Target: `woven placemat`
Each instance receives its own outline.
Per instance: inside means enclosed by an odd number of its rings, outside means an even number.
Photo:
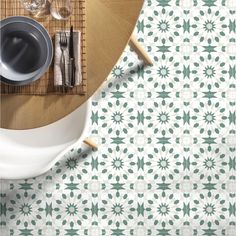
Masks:
[[[80,85],[76,86],[72,89],[65,90],[60,86],[54,86],[54,82],[53,61],[48,71],[38,80],[28,85],[22,86],[14,86],[0,83],[1,90],[1,94],[12,94],[37,95],[56,94],[60,94],[64,93],[69,94],[76,94],[85,95],[87,90],[87,82],[86,51],[86,17],[85,0],[70,0],[73,8],[73,12],[71,16],[68,20],[57,20],[52,17],[48,10],[43,18],[35,18],[30,15],[30,13],[23,9],[21,4],[19,0],[1,0],[0,7],[1,19],[11,16],[25,16],[32,17],[44,26],[47,30],[52,38],[54,46],[55,31],[64,30],[69,30],[72,24],[75,30],[81,30],[81,49],[82,77],[82,81]]]

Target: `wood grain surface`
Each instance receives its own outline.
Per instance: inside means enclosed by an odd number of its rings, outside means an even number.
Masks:
[[[44,126],[54,122],[70,113],[86,101],[98,88],[107,77],[119,58],[128,42],[134,28],[143,4],[143,0],[86,0],[86,18],[87,60],[87,93],[85,96],[75,95],[55,95],[39,96],[17,95],[1,95],[1,105],[0,109],[1,113],[0,119],[1,127],[9,129],[29,129]]]

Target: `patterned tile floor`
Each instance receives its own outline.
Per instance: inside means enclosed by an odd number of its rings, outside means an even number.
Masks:
[[[136,236],[155,235],[176,235],[189,236],[194,235],[219,236],[223,235],[236,236],[236,77],[236,0],[146,0],[144,7],[136,28],[139,41],[144,43],[154,62],[153,67],[145,67],[128,47],[122,57],[111,73],[110,77],[93,99],[93,110],[91,116],[91,135],[100,145],[98,152],[91,152],[80,148],[72,150],[48,173],[38,178],[18,181],[1,181],[0,212],[1,236],[16,235],[30,236],[41,235],[47,236],[62,235],[89,235],[93,236],[104,235],[132,235]]]

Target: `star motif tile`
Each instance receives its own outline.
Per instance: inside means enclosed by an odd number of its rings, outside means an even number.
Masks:
[[[33,235],[53,236],[58,235],[89,235],[93,236],[106,235],[132,235],[136,236],[157,235],[165,236],[172,235],[189,236],[193,235],[222,236],[236,236],[236,55],[236,0],[146,0],[135,29],[138,40],[148,52],[154,63],[151,67],[145,66],[128,46],[120,60],[110,73],[109,77],[93,98],[89,134],[99,145],[98,150],[92,152],[79,146],[70,151],[46,174],[32,179],[13,181],[0,180],[0,232],[1,236],[16,235],[28,236]]]

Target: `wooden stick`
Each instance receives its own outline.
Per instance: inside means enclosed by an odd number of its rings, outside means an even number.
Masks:
[[[153,65],[152,61],[147,53],[140,44],[137,40],[135,36],[134,35],[133,33],[131,37],[130,36],[130,40],[129,42],[130,46],[134,49],[140,58],[142,58],[142,59],[145,63],[145,64],[149,65]]]
[[[88,138],[86,138],[83,142],[92,148],[98,149],[97,148],[97,144],[92,140]]]

